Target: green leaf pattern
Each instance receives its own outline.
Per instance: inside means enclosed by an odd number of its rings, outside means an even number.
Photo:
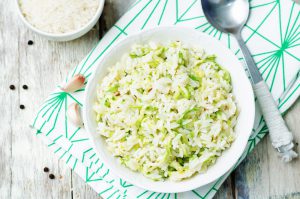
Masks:
[[[36,129],[36,135],[42,139],[52,151],[80,176],[87,183],[105,199],[130,199],[134,198],[145,199],[191,199],[198,198],[202,199],[212,198],[222,183],[230,174],[229,172],[212,184],[188,192],[175,194],[157,193],[139,188],[115,176],[103,163],[96,153],[84,129],[78,128],[69,123],[66,114],[68,104],[76,102],[82,107],[84,89],[79,90],[72,94],[61,91],[58,86],[57,90],[50,95],[38,112],[31,125]],[[278,106],[282,112],[286,111],[297,98],[300,93],[299,63],[300,59],[300,7],[289,0],[250,0],[251,8],[251,16],[242,33],[263,76],[270,88],[274,97],[278,102]],[[206,33],[218,39],[236,54],[239,59],[243,61],[242,55],[234,39],[229,35],[221,32],[212,27],[206,20],[202,13],[200,0],[137,0],[128,11],[111,29],[106,35],[92,50],[81,63],[72,70],[66,78],[65,82],[76,74],[80,73],[85,75],[88,79],[97,65],[108,50],[120,40],[133,33],[158,26],[187,26]],[[232,170],[250,153],[259,141],[267,134],[268,130],[261,115],[259,108],[256,105],[256,117],[252,135],[248,141],[248,145],[243,155]]]

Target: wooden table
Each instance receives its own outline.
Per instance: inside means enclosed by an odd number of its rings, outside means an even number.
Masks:
[[[67,73],[73,67],[86,55],[104,34],[129,7],[133,0],[106,0],[104,12],[98,24],[86,36],[71,42],[63,42],[59,43],[48,41],[30,31],[22,24],[15,11],[14,0],[1,0],[0,5],[0,65],[1,69],[0,80],[0,127],[0,198],[7,199],[11,198],[16,199],[20,198],[29,199],[44,199],[51,198],[58,199],[89,198],[99,198],[95,192],[88,186],[61,161],[56,158],[41,141],[36,138],[28,125],[30,121],[42,102]],[[239,198],[243,199],[250,198],[262,199],[267,198],[300,198],[300,159],[288,164],[283,164],[270,144],[269,138],[265,138],[236,170],[224,184],[215,198]],[[288,126],[294,133],[296,140],[300,140],[300,99],[285,116]],[[52,173],[57,177],[53,180],[49,179],[48,174]],[[48,173],[43,172],[44,167],[48,167],[51,171]],[[15,90],[10,90],[10,85],[15,85]],[[29,40],[33,40],[33,45],[28,45]],[[24,105],[26,109],[21,109],[19,105]],[[22,85],[27,85],[28,89],[24,89]]]

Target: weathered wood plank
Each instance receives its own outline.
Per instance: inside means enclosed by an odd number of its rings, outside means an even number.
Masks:
[[[37,104],[41,104],[42,102],[55,87],[65,76],[71,67],[74,67],[88,52],[95,44],[98,40],[98,27],[84,37],[74,41],[62,43],[50,42],[42,38],[30,31],[22,24],[14,11],[14,1],[5,0],[0,2],[0,27],[7,27],[1,30],[0,45],[0,64],[2,71],[0,78],[0,90],[1,96],[0,101],[1,119],[0,158],[1,156],[0,166],[1,170],[0,175],[0,198],[72,198],[71,192],[72,188],[71,175],[71,171],[63,162],[58,160],[46,146],[38,139],[34,136],[34,132],[27,126],[38,108]],[[48,177],[49,173],[43,173],[44,166],[49,167],[51,173],[55,174],[56,179],[51,181]],[[9,85],[13,83],[16,87],[16,91],[9,91]],[[34,45],[28,47],[27,43],[29,39],[34,40]],[[26,109],[22,110],[19,109],[19,104],[24,104]],[[22,89],[23,84],[28,85],[29,89],[27,90]]]
[[[13,54],[18,50],[18,46],[17,42],[12,42],[16,40],[14,36],[6,33],[6,32],[0,30],[0,67],[1,71],[0,80],[0,118],[1,116],[0,123],[1,126],[0,131],[0,190],[1,198],[11,198],[12,194],[11,183],[12,185],[12,174],[13,172],[10,166],[12,163],[12,150],[11,145],[13,137],[12,136],[12,127],[11,123],[14,118],[12,118],[12,112],[18,109],[18,105],[17,105],[19,97],[18,92],[9,90],[9,84],[17,84],[19,83],[17,71],[18,71],[18,57]],[[0,27],[11,27],[11,19],[9,19],[9,11],[5,9],[7,1],[0,1]],[[11,28],[15,32],[18,30],[14,27]],[[5,49],[4,46],[8,46]]]
[[[234,174],[236,172],[233,172],[229,178],[224,182],[214,197],[214,199],[233,199],[234,197],[235,183],[234,185],[235,181]]]
[[[237,169],[236,172],[236,192],[237,198],[249,198],[253,199],[270,198],[285,198],[289,199],[300,198],[300,183],[299,179],[300,173],[300,160],[299,158],[288,164],[282,162],[278,155],[274,150],[268,137],[263,140]],[[300,99],[298,99],[297,103],[291,108],[285,117],[287,124],[294,135],[297,143],[300,139],[300,120],[299,116],[300,110]]]

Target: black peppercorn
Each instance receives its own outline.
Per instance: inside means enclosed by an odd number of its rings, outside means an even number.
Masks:
[[[33,45],[33,41],[31,40],[29,40],[28,43],[28,45]]]
[[[55,179],[55,178],[54,174],[49,174],[49,178],[51,179]]]
[[[27,85],[23,85],[22,87],[25,91],[26,89],[27,91],[28,87]]]
[[[49,168],[47,167],[46,166],[43,170],[45,171],[43,172],[49,172]]]
[[[21,104],[20,107],[20,109],[25,109],[25,106]]]
[[[11,90],[15,90],[15,86],[14,85],[10,85],[9,87]]]

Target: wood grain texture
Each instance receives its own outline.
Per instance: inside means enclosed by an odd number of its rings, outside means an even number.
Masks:
[[[0,125],[0,198],[7,199],[29,198],[34,199],[48,198],[61,199],[95,199],[99,197],[84,181],[70,170],[63,162],[58,160],[39,139],[34,136],[32,130],[28,127],[28,123],[43,101],[54,88],[65,76],[69,70],[82,60],[85,56],[105,33],[129,7],[134,0],[106,0],[104,11],[98,25],[82,38],[69,42],[54,42],[48,41],[28,30],[17,17],[14,6],[14,1],[8,0],[1,0],[0,5],[0,67],[1,71],[0,78],[0,112],[1,116]],[[265,138],[254,150],[223,185],[215,197],[217,199],[228,199],[232,198],[245,199],[283,198],[292,199],[300,199],[300,163],[299,159],[287,165],[281,162],[270,143],[269,138]],[[285,116],[288,125],[294,133],[296,140],[300,141],[300,99]],[[48,178],[50,172],[57,176],[53,181]],[[47,173],[42,172],[45,165],[51,170]],[[16,90],[9,90],[10,84],[16,85]],[[33,46],[27,45],[28,40],[34,40]],[[19,108],[20,104],[26,105],[24,111]],[[29,86],[27,91],[21,87],[25,84]]]
[[[234,198],[235,189],[234,178],[233,179],[234,174],[232,174],[222,185],[219,190],[214,197],[216,199],[229,199]]]
[[[59,199],[68,198],[72,198],[72,175],[71,170],[67,167],[63,161],[59,161],[47,147],[36,137],[28,125],[39,107],[37,104],[41,104],[58,83],[62,81],[68,71],[84,58],[84,57],[99,40],[99,31],[98,27],[89,32],[86,36],[71,42],[64,42],[60,43],[48,41],[30,31],[22,24],[15,11],[14,1],[8,0],[0,1],[0,66],[1,70],[0,79],[0,104],[1,118],[0,123],[1,127],[0,148],[0,198],[6,199],[33,198],[31,199],[52,198]],[[90,192],[85,193],[82,185],[89,187],[82,182],[81,186],[79,191],[84,195],[90,195]],[[48,176],[51,172],[57,177],[51,181]],[[42,169],[46,166],[50,169],[50,173],[44,173]],[[16,86],[15,90],[9,90],[10,83]],[[30,46],[27,44],[28,40],[33,40],[34,44]],[[24,84],[28,85],[29,89],[25,90],[21,87]],[[24,110],[19,109],[20,104],[26,105]],[[78,183],[76,183],[75,190]]]
[[[259,199],[263,198],[278,199],[282,198],[291,199],[300,198],[300,158],[293,160],[290,164],[283,163],[272,146],[268,136],[258,144],[254,150],[235,171],[235,195],[239,198],[248,198]],[[300,98],[284,117],[288,126],[293,133],[296,141],[298,143],[300,139]],[[297,150],[299,154],[299,149],[297,146]]]

